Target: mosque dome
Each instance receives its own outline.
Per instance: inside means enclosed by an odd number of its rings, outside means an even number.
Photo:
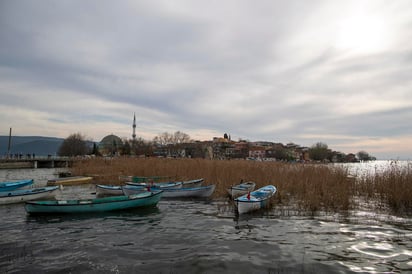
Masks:
[[[123,144],[122,140],[118,136],[111,134],[106,136],[100,141],[99,146],[99,150],[101,154],[105,155],[110,154],[112,155],[119,151],[119,150]]]

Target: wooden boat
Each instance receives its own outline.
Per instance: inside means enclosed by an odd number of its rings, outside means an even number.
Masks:
[[[30,180],[22,180],[14,182],[0,182],[0,192],[9,191],[15,190],[29,185],[33,184],[33,179],[28,179]]]
[[[47,184],[48,186],[63,185],[74,185],[87,184],[91,182],[93,178],[92,177],[84,176],[73,176],[69,177],[65,177],[48,180]]]
[[[52,187],[36,188],[24,189],[20,189],[8,192],[0,192],[0,204],[7,204],[18,203],[27,201],[40,199],[54,197],[55,193],[58,189],[58,186],[50,186]]]
[[[248,193],[249,192],[254,190],[256,185],[255,183],[250,181],[251,182],[242,182],[239,184],[231,187],[227,189],[228,192],[231,197],[234,198]]]
[[[26,202],[25,207],[26,211],[31,214],[42,213],[82,213],[101,212],[122,210],[141,207],[154,206],[159,202],[163,192],[160,190],[155,190],[153,191],[147,191],[128,196],[113,196],[101,198],[79,200],[35,201],[30,201]]]
[[[123,195],[122,186],[114,185],[105,185],[97,184],[96,187],[96,193],[98,196],[102,196],[109,195],[119,196]]]
[[[215,189],[215,185],[210,185],[208,186],[204,186],[192,188],[159,188],[164,191],[163,192],[163,197],[166,198],[187,198],[192,197],[205,198],[210,197],[213,193]],[[123,191],[126,195],[130,195],[137,192],[142,190],[131,188],[123,187]],[[156,189],[158,188],[152,187],[149,189]]]
[[[239,214],[247,213],[248,212],[259,209],[264,208],[268,205],[271,198],[277,191],[276,187],[272,185],[267,185],[257,190],[241,196],[235,199],[234,199],[237,210]]]
[[[166,182],[158,183],[154,182],[148,183],[138,183],[128,182],[127,185],[137,186],[148,187],[148,186],[152,187],[161,188],[159,189],[168,188],[182,188],[183,183],[181,182]]]

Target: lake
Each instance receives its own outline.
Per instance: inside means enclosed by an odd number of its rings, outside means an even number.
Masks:
[[[318,214],[314,216],[300,216],[292,211],[276,208],[239,217],[235,213],[233,206],[227,199],[210,200],[168,200],[162,199],[157,206],[149,209],[100,214],[40,216],[31,216],[26,213],[22,204],[0,206],[0,273],[7,273],[412,273],[412,218],[399,217],[363,209],[337,214]],[[0,181],[34,178],[37,185],[43,185],[47,180],[55,177],[56,169],[23,169],[19,170],[0,170]],[[65,187],[57,198],[92,197],[95,190],[93,186]]]

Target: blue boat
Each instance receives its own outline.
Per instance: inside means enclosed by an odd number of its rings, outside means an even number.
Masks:
[[[244,195],[239,197],[234,200],[238,213],[241,214],[256,210],[267,207],[271,198],[277,191],[276,187],[272,185],[268,185],[263,187]]]
[[[24,180],[13,182],[0,182],[0,192],[9,191],[15,190],[29,185],[33,184],[33,179],[28,179],[30,180]]]
[[[162,195],[163,191],[159,190],[147,191],[128,196],[113,196],[101,198],[79,200],[31,201],[26,202],[25,207],[26,211],[30,214],[43,213],[80,213],[103,212],[121,210],[143,207],[153,206],[158,203]]]

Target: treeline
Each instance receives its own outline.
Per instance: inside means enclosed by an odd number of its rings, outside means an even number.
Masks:
[[[72,134],[64,140],[58,152],[59,156],[79,156],[86,155],[105,156],[128,155],[162,156],[169,157],[218,158],[216,159],[250,158],[250,150],[259,146],[256,142],[250,142],[243,140],[236,142],[231,141],[227,134],[222,138],[223,142],[206,141],[202,142],[192,140],[188,134],[178,131],[174,133],[169,133],[165,132],[153,138],[152,142],[140,138],[133,140],[121,139],[113,135],[113,139],[110,139],[108,144],[97,144],[89,140],[83,135],[79,133]],[[283,161],[308,161],[331,162],[350,162],[376,160],[377,159],[364,151],[360,151],[355,154],[346,154],[329,149],[327,144],[319,142],[309,148],[291,144],[286,145],[263,142],[267,144],[262,149],[265,155],[260,155],[259,158],[270,158]],[[235,148],[237,144],[244,144],[241,148]]]
[[[376,160],[376,157],[370,155],[365,151],[360,151],[355,154],[345,154],[341,152],[333,151],[329,149],[327,144],[319,142],[309,148],[309,155],[312,160],[317,161],[325,161],[325,160],[333,162],[342,162],[363,161],[367,161]]]

